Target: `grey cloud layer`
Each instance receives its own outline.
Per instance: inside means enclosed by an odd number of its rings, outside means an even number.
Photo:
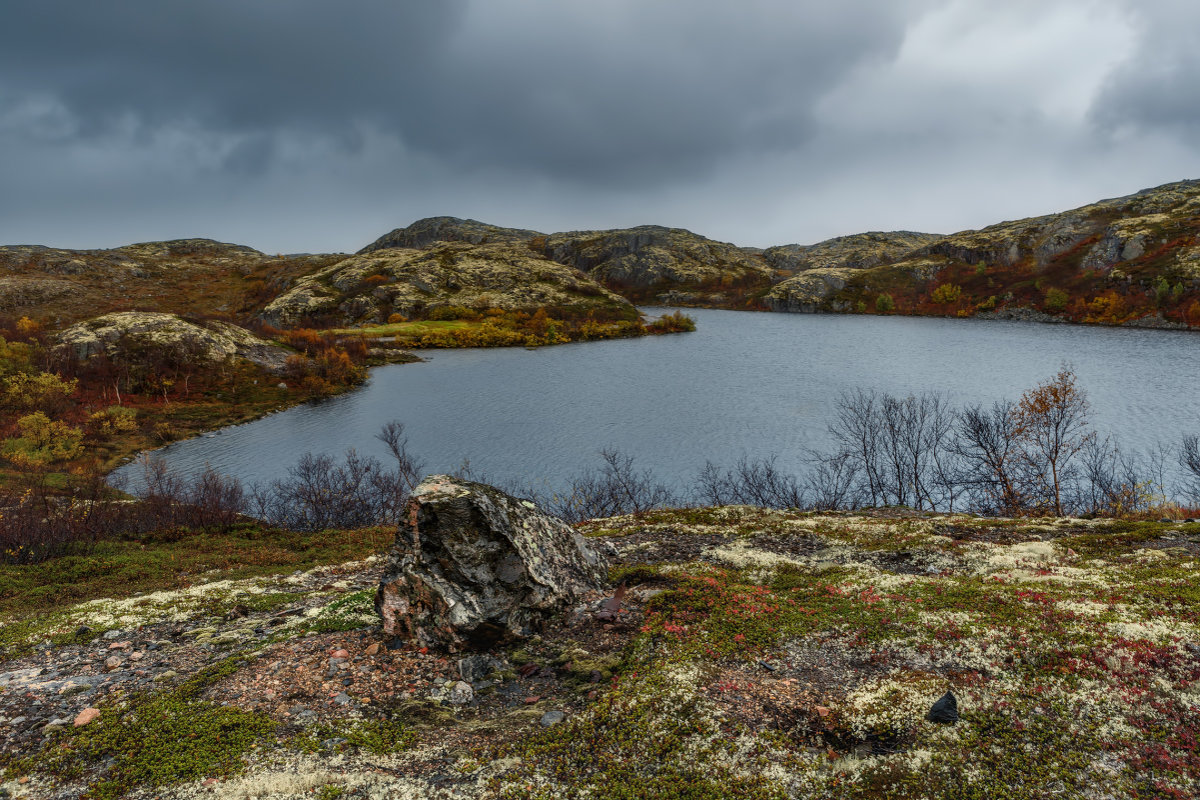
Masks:
[[[206,0],[3,0],[0,11],[0,241],[92,246],[179,235],[211,235],[274,250],[356,249],[385,230],[434,213],[472,216],[521,227],[558,229],[652,223],[679,225],[744,244],[766,245],[890,227],[947,231],[1052,210],[1200,173],[1200,8],[1186,0],[742,0]]]
[[[742,150],[787,149],[805,141],[812,128],[811,104],[863,59],[888,57],[901,44],[904,3],[850,0],[836,4],[678,0],[655,2],[548,3],[385,2],[362,0],[333,4],[320,0],[207,0],[203,3],[138,0],[116,4],[41,0],[5,4],[5,27],[15,34],[0,52],[0,85],[12,94],[52,98],[62,104],[78,136],[97,136],[123,125],[144,131],[168,124],[242,138],[226,163],[229,169],[252,169],[271,156],[281,134],[318,133],[352,149],[359,144],[359,124],[374,125],[415,149],[469,167],[500,165],[565,179],[643,183],[706,168],[715,160]]]

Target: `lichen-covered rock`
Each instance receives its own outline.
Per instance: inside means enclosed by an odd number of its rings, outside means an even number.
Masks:
[[[346,325],[364,322],[384,322],[392,312],[417,318],[437,309],[451,306],[530,311],[548,307],[571,309],[581,315],[594,311],[601,317],[636,318],[636,311],[628,301],[611,293],[579,271],[536,255],[523,245],[440,242],[425,249],[391,248],[355,255],[300,279],[291,289],[267,305],[261,317],[272,324],[287,325],[311,317],[326,317]]]
[[[784,245],[768,248],[764,253],[765,259],[772,267],[793,272],[831,268],[864,269],[896,261],[911,252],[941,238],[939,234],[934,234],[906,231],[868,232],[838,237],[810,245]]]
[[[113,357],[122,346],[135,345],[140,352],[168,352],[202,361],[221,361],[233,357],[242,358],[274,371],[282,370],[288,356],[288,352],[257,337],[245,329],[221,321],[190,322],[172,314],[145,312],[120,312],[103,315],[74,325],[60,333],[57,338],[59,347],[70,350],[77,359],[84,360],[103,353]]]
[[[471,244],[506,243],[523,243],[539,235],[538,231],[500,227],[470,219],[443,216],[421,219],[404,228],[395,229],[359,251],[359,255],[390,248],[424,248],[436,242],[463,242]]]
[[[764,297],[764,301],[772,311],[811,313],[824,310],[823,305],[835,294],[843,289],[856,270],[838,268],[826,268],[805,271],[777,285]]]
[[[588,546],[580,534],[564,522],[539,510],[531,501],[514,498],[493,487],[444,475],[428,476],[412,493],[409,524],[399,531],[376,596],[376,607],[382,618],[385,633],[425,646],[442,646],[453,650],[488,647],[501,640],[531,635],[548,615],[558,612],[585,593],[606,585],[606,566],[603,558]]]
[[[676,284],[687,286],[719,284],[724,280],[769,282],[770,270],[761,254],[730,244],[711,240],[687,230],[648,225],[625,229],[555,233],[540,242],[542,254],[553,260],[573,266],[610,285],[641,287]],[[534,247],[540,243],[535,241],[529,246]]]

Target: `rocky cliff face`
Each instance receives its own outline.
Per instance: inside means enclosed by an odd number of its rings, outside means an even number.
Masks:
[[[592,311],[605,318],[633,318],[637,313],[629,302],[602,287],[581,272],[538,256],[523,245],[438,242],[426,249],[392,248],[372,251],[350,257],[298,280],[291,289],[264,307],[262,318],[276,325],[289,325],[305,319],[322,318],[341,324],[384,321],[394,312],[409,317],[426,315],[435,309],[452,306],[532,311],[551,306],[583,315]]]

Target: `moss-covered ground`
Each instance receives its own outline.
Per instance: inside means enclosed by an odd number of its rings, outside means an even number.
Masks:
[[[46,791],[89,773],[92,796],[192,796],[206,785],[234,797],[719,798],[1191,798],[1200,786],[1200,524],[1062,519],[1008,520],[889,511],[872,514],[809,514],[731,507],[666,511],[585,523],[581,531],[616,548],[611,571],[619,612],[601,598],[548,624],[539,637],[492,651],[496,664],[466,707],[447,706],[436,674],[455,680],[458,655],[365,646],[376,637],[368,589],[320,594],[326,587],[257,577],[284,565],[225,566],[224,581],[169,592],[173,610],[184,596],[194,599],[191,637],[221,643],[223,609],[288,609],[306,591],[309,611],[252,646],[226,645],[237,657],[149,695],[123,697],[81,732],[53,734],[10,766],[6,788],[21,793],[20,775]],[[323,674],[326,660],[304,655],[352,639],[349,676],[370,671],[397,683],[392,690],[349,688],[354,712],[299,727],[268,703],[222,705],[245,691],[291,686],[296,697],[307,691],[307,663]],[[134,733],[176,739],[151,768],[121,748]],[[951,726],[926,719],[930,706],[949,690],[956,696],[961,719]],[[166,615],[165,596],[147,595],[107,612]],[[171,734],[181,712],[195,716],[195,741]],[[564,710],[566,720],[549,728],[537,724],[545,710]],[[88,606],[63,603],[53,611],[77,620]],[[330,548],[305,557],[338,559],[344,551]],[[377,545],[366,538],[348,548]]]

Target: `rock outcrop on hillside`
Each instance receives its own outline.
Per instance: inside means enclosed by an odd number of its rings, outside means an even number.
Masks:
[[[289,290],[263,308],[262,318],[274,325],[290,325],[309,318],[322,318],[340,324],[383,322],[394,312],[409,317],[423,316],[436,309],[450,306],[532,311],[547,307],[565,309],[584,315],[590,311],[607,318],[634,318],[637,312],[628,301],[607,290],[581,272],[535,255],[526,246],[501,243],[476,245],[464,242],[439,242],[425,249],[389,248],[352,256],[298,280]]]
[[[69,349],[76,358],[82,361],[103,353],[113,357],[137,349],[143,358],[156,352],[174,358],[185,357],[189,360],[213,362],[234,358],[241,358],[273,371],[282,370],[290,353],[257,337],[241,327],[220,321],[191,322],[172,314],[145,312],[118,312],[97,317],[69,327],[57,336],[58,346]]]
[[[906,255],[941,238],[941,234],[934,234],[905,231],[869,232],[833,238],[811,245],[794,244],[777,246],[766,249],[762,255],[773,268],[796,272],[818,269],[866,269],[886,263],[892,263]]]
[[[521,244],[541,235],[538,231],[500,227],[470,219],[442,216],[421,219],[404,228],[397,228],[357,252],[361,255],[390,248],[423,248],[438,242],[464,242],[470,244]]]
[[[1040,306],[1051,287],[1087,303],[1109,291],[1121,296],[1120,305],[1106,299],[1100,307],[1081,306],[1072,313],[1085,321],[1128,322],[1128,318],[1172,312],[1178,325],[1200,287],[1200,180],[1169,184],[1060,213],[1002,223],[940,237],[849,274],[823,263],[773,287],[763,300],[774,311],[845,311],[858,302],[872,302],[882,292],[909,297],[909,311],[918,310],[938,284],[950,281],[961,288],[960,301],[945,305],[945,311],[972,313],[1011,305],[1018,307]],[[767,258],[805,270],[807,249],[792,247],[767,250]],[[1068,308],[1048,306],[1044,313],[1062,314]],[[1162,282],[1171,290],[1164,298]]]
[[[719,287],[723,283],[746,281],[769,282],[771,272],[762,257],[731,244],[714,241],[686,230],[649,225],[626,229],[556,233],[546,238],[542,251],[548,258],[584,270],[597,279],[610,285],[641,287],[681,285],[689,288],[704,285]]]
[[[493,226],[474,220],[435,216],[392,231],[359,251],[360,256],[390,248],[427,248],[439,243],[502,244],[526,248],[532,253],[582,271],[607,287],[645,299],[676,300],[695,305],[721,305],[728,299],[722,288],[770,285],[771,269],[759,250],[714,241],[686,230],[649,225],[625,229],[563,232],[546,234],[531,230]],[[655,290],[663,296],[647,295],[647,290]]]
[[[375,600],[386,634],[423,646],[487,648],[501,641],[526,637],[536,632],[546,618],[607,583],[605,562],[570,525],[539,510],[531,501],[516,499],[493,487],[436,474],[425,479],[412,493],[409,525],[400,528]]]

